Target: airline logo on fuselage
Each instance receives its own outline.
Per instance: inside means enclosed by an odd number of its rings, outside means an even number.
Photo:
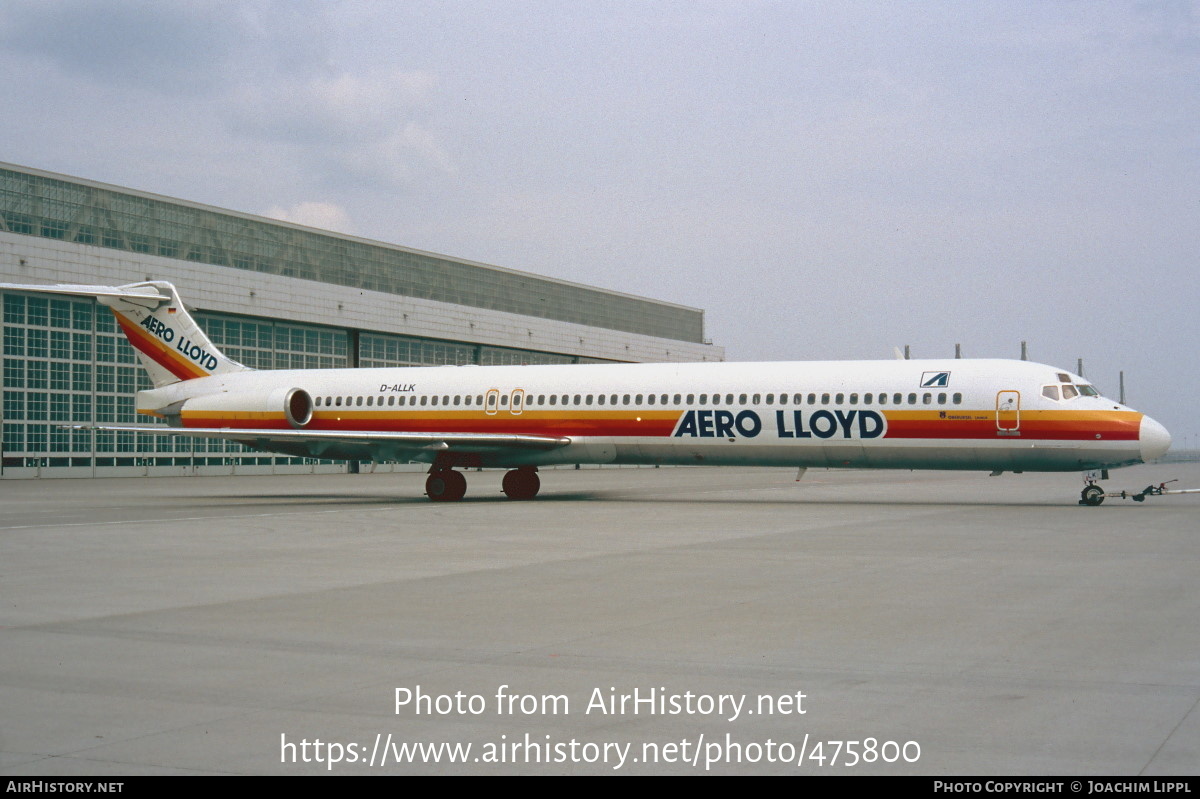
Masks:
[[[941,372],[924,372],[920,384],[921,388],[945,388],[949,386],[950,371],[943,371]]]
[[[886,429],[886,419],[875,410],[820,410],[809,413],[803,410],[775,411],[774,434],[781,439],[808,439],[815,438],[870,439],[882,436]],[[764,424],[758,414],[750,409],[734,412],[733,410],[686,410],[680,418],[673,433],[673,437],[719,438],[754,438],[764,431]]]
[[[177,334],[175,330],[152,315],[147,315],[145,319],[141,322],[141,326],[164,342],[173,345],[175,349],[202,367],[210,371],[216,369],[218,362],[216,357],[197,344],[192,343],[187,337]]]

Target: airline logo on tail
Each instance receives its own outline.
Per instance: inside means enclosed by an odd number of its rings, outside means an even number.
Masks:
[[[147,317],[140,325],[164,342],[168,344],[175,342],[173,349],[183,354],[205,370],[211,371],[216,369],[218,364],[217,358],[208,352],[201,346],[193,343],[185,336],[177,335],[175,330],[152,315]],[[168,312],[173,313],[175,309],[169,307]]]

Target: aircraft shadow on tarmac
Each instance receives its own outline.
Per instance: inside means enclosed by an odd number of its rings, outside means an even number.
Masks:
[[[1084,512],[1071,497],[1030,500],[999,501],[988,498],[904,499],[804,497],[796,496],[781,500],[723,496],[668,495],[617,490],[607,491],[544,493],[533,501],[513,501],[500,492],[465,497],[455,503],[432,503],[423,495],[356,494],[269,494],[237,495],[225,498],[226,508],[231,511],[276,508],[280,507],[363,508],[382,505],[413,506],[450,509],[457,506],[487,503],[518,507],[552,503],[595,502],[673,505],[705,505],[792,508],[800,506],[817,507],[822,506],[843,507],[864,506],[1017,508],[1069,507]],[[178,510],[212,510],[211,503],[198,501],[195,496],[181,496],[170,503]],[[1169,508],[1169,505],[1138,505],[1113,502],[1095,513],[1120,508],[1143,511],[1153,508]]]

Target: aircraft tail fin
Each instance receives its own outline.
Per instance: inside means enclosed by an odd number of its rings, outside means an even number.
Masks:
[[[211,341],[188,312],[173,285],[164,281],[149,281],[114,287],[60,284],[54,285],[32,285],[0,284],[0,288],[93,297],[112,311],[122,331],[134,349],[156,388],[191,379],[220,374],[247,371],[247,367],[225,356]]]

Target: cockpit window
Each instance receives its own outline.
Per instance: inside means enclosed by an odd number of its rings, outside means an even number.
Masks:
[[[1058,381],[1064,383],[1071,383],[1071,378],[1069,374],[1063,373],[1058,373],[1057,376]]]
[[[1063,399],[1066,400],[1072,399],[1078,396],[1078,390],[1072,385],[1063,385],[1062,388]]]
[[[1078,388],[1081,394],[1085,396],[1099,396],[1099,392],[1091,384],[1082,384],[1078,386]]]
[[[1057,401],[1060,399],[1059,392],[1059,387],[1056,385],[1048,385],[1043,387],[1042,393],[1044,397]]]

